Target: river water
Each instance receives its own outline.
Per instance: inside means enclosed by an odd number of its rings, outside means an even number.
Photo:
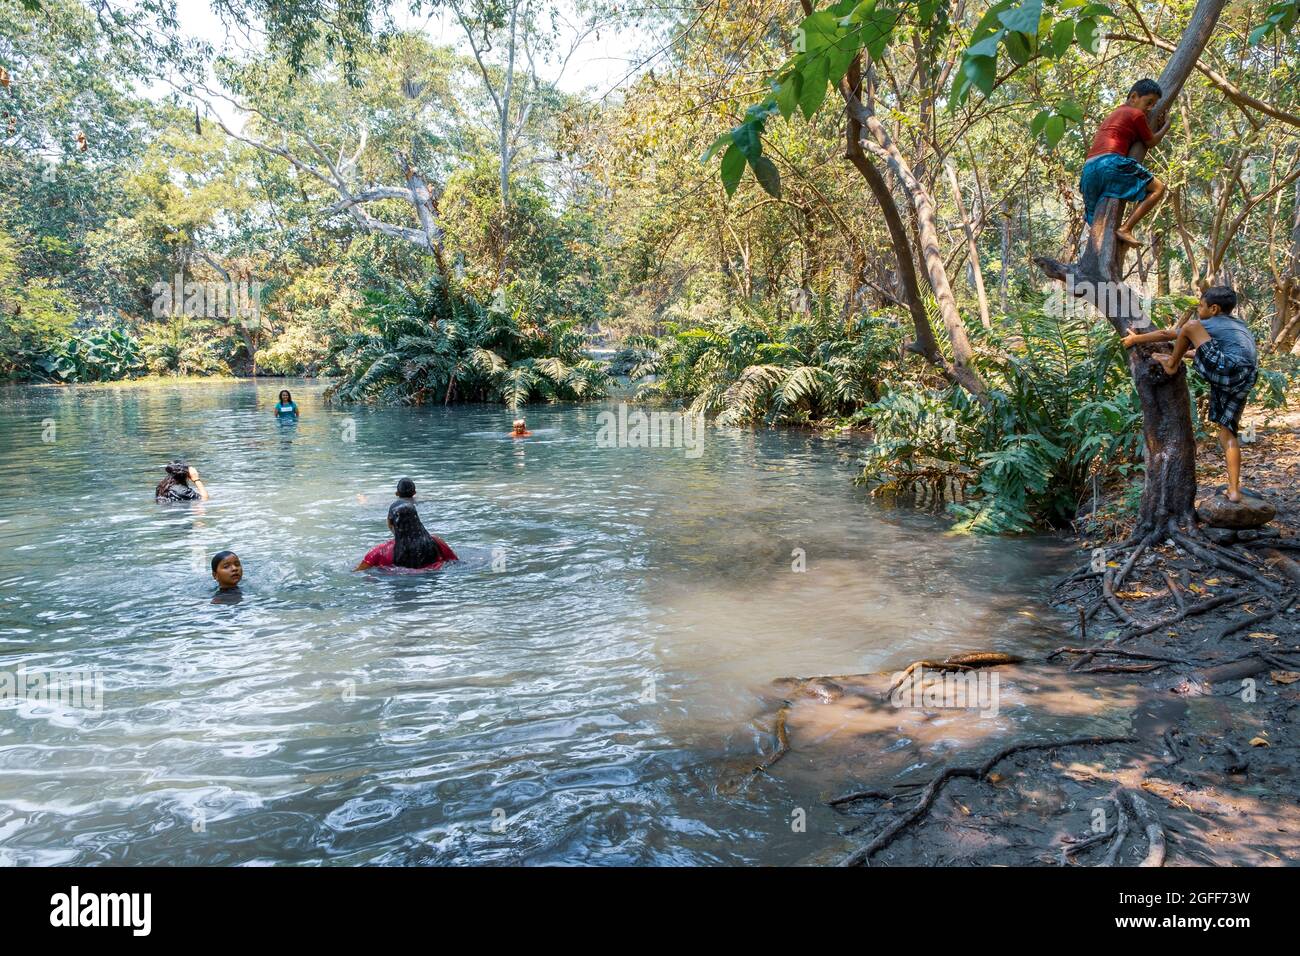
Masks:
[[[676,864],[799,863],[843,842],[836,814],[819,807],[838,783],[777,765],[737,790],[726,779],[774,746],[768,701],[774,677],[888,671],[916,658],[965,651],[1049,646],[1057,627],[1039,603],[1046,584],[1065,564],[1064,547],[1045,539],[985,540],[946,536],[943,520],[875,506],[852,482],[859,444],[793,431],[708,429],[698,458],[679,448],[599,448],[600,415],[614,404],[528,408],[530,440],[505,438],[511,415],[497,407],[339,409],[326,406],[316,383],[278,382],[8,389],[0,393],[0,671],[15,689],[0,701],[0,864]],[[465,559],[436,574],[352,572],[364,551],[387,538],[384,514],[399,476],[415,479],[422,519]],[[19,676],[72,670],[102,679],[103,698],[60,703],[17,692]],[[156,505],[151,492],[169,458],[184,457],[201,470],[212,500],[196,505]],[[227,547],[241,555],[246,575],[239,602],[214,603],[209,557]],[[292,387],[303,418],[279,424],[270,412],[280,386]]]

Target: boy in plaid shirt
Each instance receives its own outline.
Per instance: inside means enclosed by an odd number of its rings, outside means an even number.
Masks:
[[[1211,395],[1208,418],[1219,426],[1219,440],[1227,461],[1228,475],[1228,500],[1240,502],[1240,445],[1237,434],[1241,417],[1258,373],[1256,343],[1245,323],[1232,314],[1237,302],[1236,292],[1228,286],[1214,286],[1205,290],[1197,307],[1198,318],[1187,321],[1174,329],[1163,329],[1141,334],[1130,332],[1122,339],[1126,348],[1144,342],[1175,341],[1173,354],[1156,353],[1151,356],[1172,377],[1188,349],[1194,349],[1193,367],[1209,383]]]

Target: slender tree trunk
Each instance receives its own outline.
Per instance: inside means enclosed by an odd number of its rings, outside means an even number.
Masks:
[[[1003,199],[999,204],[999,214],[1001,219],[1000,240],[1000,260],[999,293],[1000,312],[1005,315],[1008,308],[1008,294],[1009,272],[1008,265],[1010,254],[1012,212],[1007,199]]]
[[[886,162],[911,198],[921,245],[921,255],[937,305],[945,325],[953,355],[951,364],[953,375],[971,394],[982,398],[987,389],[973,366],[973,352],[949,282],[936,227],[933,201],[929,193],[916,178],[887,130],[871,109],[856,95],[846,101],[849,113],[863,129],[869,130],[874,141],[863,138],[860,145]]]
[[[945,169],[953,194],[961,224],[966,236],[968,249],[968,261],[972,283],[977,296],[981,322],[985,329],[991,328],[990,316],[979,257],[978,247],[973,229],[962,199],[960,185],[954,165],[945,163]]]

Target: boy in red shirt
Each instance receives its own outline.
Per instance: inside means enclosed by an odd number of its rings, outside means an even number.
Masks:
[[[1152,79],[1142,79],[1132,86],[1125,104],[1116,108],[1098,128],[1082,171],[1080,185],[1085,205],[1085,220],[1091,225],[1097,204],[1103,198],[1111,197],[1138,203],[1122,226],[1116,230],[1117,240],[1132,245],[1140,245],[1131,230],[1163,198],[1166,188],[1148,169],[1127,155],[1133,144],[1139,140],[1149,149],[1155,147],[1169,131],[1170,119],[1155,134],[1149,129],[1147,114],[1161,97],[1161,87]]]

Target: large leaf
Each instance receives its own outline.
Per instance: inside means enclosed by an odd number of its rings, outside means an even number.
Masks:
[[[1073,43],[1075,26],[1074,22],[1070,20],[1062,20],[1054,26],[1051,36],[1051,43],[1053,56],[1058,59],[1064,55]]]
[[[777,198],[781,196],[780,176],[779,171],[773,162],[763,155],[750,162],[757,180],[764,190],[770,195]]]
[[[828,62],[826,57],[821,56],[808,59],[802,72],[802,86],[799,99],[800,107],[806,118],[811,119],[825,100],[828,90]]]
[[[721,177],[725,190],[729,196],[735,193],[745,168],[746,158],[739,148],[733,143],[724,154],[722,162]]]
[[[1037,35],[1039,21],[1042,14],[1042,0],[1025,0],[1018,7],[998,12],[998,19],[1008,30],[1030,36]]]

